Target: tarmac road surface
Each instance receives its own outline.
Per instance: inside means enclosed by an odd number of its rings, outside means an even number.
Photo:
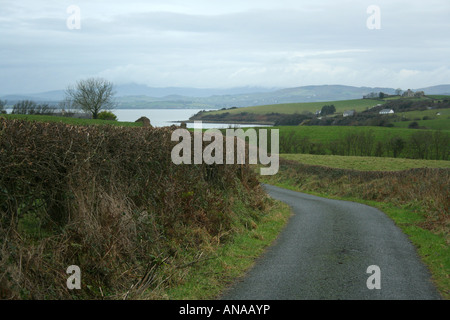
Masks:
[[[247,274],[224,293],[222,300],[355,300],[414,300],[443,299],[431,281],[431,275],[418,256],[416,250],[407,237],[384,213],[374,208],[362,204],[327,199],[288,190],[268,185],[264,185],[270,196],[291,206],[294,214],[285,228],[274,243]]]

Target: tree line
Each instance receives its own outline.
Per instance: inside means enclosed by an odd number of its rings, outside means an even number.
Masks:
[[[28,100],[21,100],[23,101],[19,101],[13,105],[12,114],[17,114],[40,115],[51,115],[55,112],[55,108],[46,103],[39,104],[34,101]]]

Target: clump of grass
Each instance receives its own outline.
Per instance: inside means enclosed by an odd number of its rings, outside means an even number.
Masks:
[[[222,243],[219,237],[217,243],[211,244],[216,248],[215,253],[205,258],[202,262],[192,265],[191,272],[185,274],[182,281],[179,286],[171,288],[164,293],[165,297],[169,299],[193,299],[197,300],[202,299],[217,299],[232,282],[243,275],[252,266],[256,259],[276,238],[280,231],[285,225],[291,215],[291,210],[287,205],[281,202],[268,198],[266,214],[256,223],[250,219],[247,224],[235,223],[236,232],[236,236],[229,241]],[[234,212],[241,212],[242,214],[248,210],[243,204],[236,204]]]

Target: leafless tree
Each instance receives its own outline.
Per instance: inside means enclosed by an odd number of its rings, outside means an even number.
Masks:
[[[97,120],[99,112],[112,109],[115,105],[113,88],[113,84],[107,80],[102,78],[90,78],[77,82],[76,87],[69,86],[66,91],[66,100],[70,101],[73,106],[82,110],[87,113],[91,113],[93,118]]]

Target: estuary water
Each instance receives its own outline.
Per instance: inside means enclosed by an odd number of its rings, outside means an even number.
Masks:
[[[111,111],[117,116],[119,122],[120,121],[133,122],[143,116],[149,118],[152,126],[159,127],[174,125],[179,125],[183,121],[185,121],[195,114],[204,109],[115,109]],[[234,124],[216,123],[212,124],[202,123],[202,128],[213,128],[244,127],[261,127],[257,125]],[[187,128],[194,128],[194,123],[187,123]]]

